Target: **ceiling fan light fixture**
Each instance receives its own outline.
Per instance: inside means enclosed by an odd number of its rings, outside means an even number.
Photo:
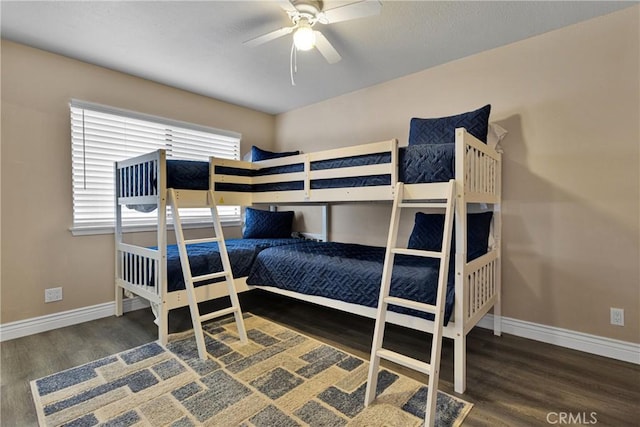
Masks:
[[[301,20],[298,25],[298,27],[295,31],[293,35],[294,42],[296,49],[303,51],[307,51],[313,49],[315,45],[316,41],[316,37],[314,31],[306,20]]]

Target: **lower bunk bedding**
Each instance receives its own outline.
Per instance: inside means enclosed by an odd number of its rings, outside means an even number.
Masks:
[[[329,242],[304,242],[289,245],[268,248],[258,252],[247,280],[248,285],[275,287],[304,294],[324,297],[369,307],[377,307],[386,248],[347,243]],[[435,304],[439,267],[439,260],[399,255],[395,258],[390,295],[426,303]],[[454,286],[452,270],[450,267],[445,312],[445,325],[451,316],[454,302]],[[432,315],[396,306],[390,306],[390,310],[432,320]]]
[[[298,243],[302,240],[298,238],[244,238],[224,240],[227,250],[234,278],[246,277],[249,273],[257,254],[266,248]],[[200,243],[186,246],[189,258],[192,276],[197,276],[222,271],[222,264],[218,243]],[[168,245],[167,250],[167,288],[169,292],[186,289],[177,245]],[[215,280],[194,283],[196,287],[214,282]],[[224,279],[216,279],[220,282]]]
[[[377,308],[386,248],[351,243],[304,241],[303,242],[267,248],[258,252],[246,281],[249,286],[268,286],[308,295],[317,296],[368,307]],[[402,255],[395,255],[389,295],[420,302],[435,305],[440,264],[438,259]],[[444,227],[444,215],[416,212],[414,226],[407,245],[409,249],[432,251],[440,251],[442,246],[442,235]],[[489,241],[493,212],[467,213],[467,263],[487,253],[489,249]],[[454,238],[450,256],[445,307],[444,325],[447,325],[452,315],[455,297],[455,264],[454,260],[455,242]],[[433,315],[397,306],[390,305],[389,310],[433,321]]]

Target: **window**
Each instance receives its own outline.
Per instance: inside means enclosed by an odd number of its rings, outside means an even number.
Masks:
[[[71,120],[73,190],[73,233],[85,233],[111,231],[115,224],[115,200],[114,162],[120,160],[164,148],[168,159],[208,160],[209,156],[233,159],[240,159],[240,134],[236,133],[84,102],[73,100],[70,104]],[[128,227],[148,227],[157,223],[157,212],[144,213],[129,209],[123,209],[123,226]],[[181,210],[181,217],[184,224],[211,223],[209,208]],[[219,211],[222,222],[236,222],[240,220],[240,208],[236,206],[219,206]]]

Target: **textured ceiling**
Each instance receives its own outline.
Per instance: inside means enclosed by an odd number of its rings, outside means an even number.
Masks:
[[[383,1],[380,15],[326,26],[317,25],[342,56],[342,61],[329,65],[316,50],[299,53],[295,87],[291,85],[289,70],[291,35],[254,48],[244,46],[242,42],[291,23],[277,2],[269,1],[78,1],[1,1],[1,33],[3,38],[218,99],[273,114],[284,112],[516,41],[636,4],[636,2],[552,1],[474,1],[470,2],[398,1]],[[351,2],[326,0],[325,10]]]

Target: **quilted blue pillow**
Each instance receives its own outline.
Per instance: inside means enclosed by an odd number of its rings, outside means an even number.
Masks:
[[[259,148],[255,146],[252,146],[251,153],[251,161],[253,162],[272,159],[277,158],[291,156],[300,154],[300,151],[280,152],[272,152],[265,150]]]
[[[491,105],[489,104],[477,110],[453,116],[437,118],[412,118],[410,124],[409,145],[426,144],[434,144],[455,143],[455,129],[462,127],[477,138],[486,143]]]
[[[294,215],[294,211],[288,211],[274,212],[250,208],[246,208],[245,213],[245,227],[243,231],[243,238],[287,238],[291,237],[293,219]]]
[[[415,220],[414,227],[408,242],[408,249],[414,249],[432,251],[440,251],[442,248],[442,235],[444,227],[444,215],[440,214],[426,214],[418,211],[415,216]],[[467,215],[467,260],[468,262],[487,253],[491,221],[493,212],[476,213]],[[455,252],[455,237],[451,246],[451,253]],[[455,236],[455,225],[453,235]]]

